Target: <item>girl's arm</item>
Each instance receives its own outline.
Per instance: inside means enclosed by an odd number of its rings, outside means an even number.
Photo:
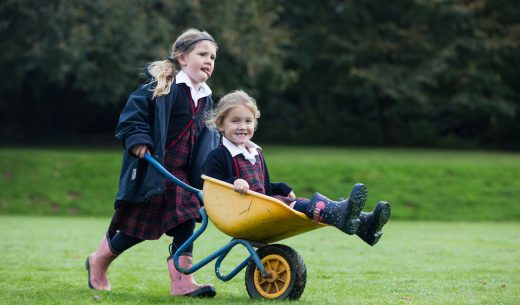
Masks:
[[[146,145],[134,145],[131,150],[133,154],[141,159],[145,158],[144,157],[145,152],[146,153],[150,154],[150,151]]]
[[[292,198],[295,198],[295,195],[291,188],[287,183],[281,182],[276,182],[272,183],[270,180],[268,168],[265,159],[262,153],[261,157],[263,161],[264,171],[265,175],[264,176],[264,185],[266,186],[266,190],[270,187],[271,194],[269,195],[279,195]]]
[[[277,182],[275,183],[271,183],[271,186],[273,195],[281,195],[287,197],[296,198],[291,187],[287,184],[283,182]],[[291,196],[291,194],[294,196],[294,197]]]
[[[247,181],[243,179],[236,179],[233,184],[234,186],[235,191],[241,194],[246,194],[249,189],[249,185]]]
[[[152,103],[148,85],[147,85],[140,88],[131,94],[125,106],[120,115],[118,124],[116,130],[116,137],[121,140],[125,149],[132,155],[144,154],[143,148],[138,146],[146,146],[148,151],[153,150],[153,144],[151,120],[152,113],[150,112]]]
[[[223,181],[233,184],[239,177],[233,176],[235,175],[230,174],[230,170],[227,163],[226,156],[226,152],[225,150],[217,148],[210,152],[205,161],[203,165],[203,173],[206,175],[217,179]]]
[[[216,148],[208,155],[204,163],[203,168],[203,172],[208,176],[233,184],[235,190],[241,194],[245,194],[249,189],[249,185],[247,181],[238,177],[230,175],[226,157],[226,153],[223,149]]]

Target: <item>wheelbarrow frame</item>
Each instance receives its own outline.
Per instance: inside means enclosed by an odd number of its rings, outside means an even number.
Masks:
[[[253,245],[261,246],[257,243],[246,240],[234,238],[227,244],[193,265],[188,269],[182,268],[179,264],[179,258],[186,248],[193,244],[198,237],[206,230],[208,223],[208,217],[204,207],[201,207],[199,211],[202,218],[202,224],[193,234],[190,238],[177,249],[173,255],[173,262],[177,270],[185,274],[190,274],[195,272],[209,263],[216,259],[215,266],[215,271],[217,278],[223,281],[228,281],[235,277],[238,273],[246,267],[251,260],[253,261],[261,273],[263,277],[268,277],[269,275],[261,261],[259,256],[255,250]],[[158,161],[153,158],[150,154],[146,153],[144,157],[149,163],[165,177],[178,186],[196,195],[201,203],[203,203],[203,191],[193,187],[185,183],[166,170]],[[231,250],[239,244],[245,247],[249,253],[249,256],[230,272],[226,275],[221,274],[220,267],[223,261]]]

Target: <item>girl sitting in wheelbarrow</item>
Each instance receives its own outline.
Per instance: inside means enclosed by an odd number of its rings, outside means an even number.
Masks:
[[[203,166],[203,172],[208,176],[233,184],[235,191],[244,194],[250,190],[271,196],[285,203],[295,210],[303,213],[313,220],[334,226],[345,233],[351,235],[355,234],[368,244],[372,246],[378,242],[382,234],[382,229],[390,217],[391,210],[389,202],[380,201],[372,212],[368,213],[362,212],[367,198],[367,189],[362,183],[356,183],[347,199],[338,201],[333,201],[316,192],[310,199],[296,197],[291,187],[284,183],[271,183],[267,166],[260,147],[251,141],[255,131],[260,113],[254,99],[242,91],[235,91],[222,97],[207,124],[214,125],[223,136],[220,146],[209,154]]]

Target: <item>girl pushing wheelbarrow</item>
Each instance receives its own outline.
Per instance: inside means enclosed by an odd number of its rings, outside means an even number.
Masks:
[[[150,82],[142,86],[131,94],[120,116],[115,136],[123,142],[124,152],[118,192],[116,197],[115,212],[107,232],[101,241],[96,251],[87,257],[86,262],[89,288],[97,290],[112,290],[107,274],[109,266],[119,255],[142,241],[159,239],[164,233],[173,237],[172,248],[177,249],[193,234],[196,220],[199,216],[200,203],[196,195],[167,180],[143,159],[145,154],[150,152],[176,176],[188,183],[190,159],[204,124],[205,114],[213,107],[212,92],[206,82],[212,74],[216,58],[217,44],[209,33],[190,28],[179,36],[173,44],[170,53],[166,59],[153,62],[145,68],[145,74],[150,77]],[[211,285],[200,285],[195,282],[193,273],[188,275],[178,272],[180,268],[191,268],[193,246],[186,247],[179,258],[179,268],[175,267],[170,256],[167,261],[171,284],[171,296],[182,296],[213,297],[217,293]]]

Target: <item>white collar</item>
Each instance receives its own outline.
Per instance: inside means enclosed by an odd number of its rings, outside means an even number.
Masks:
[[[250,140],[246,146],[247,146],[251,152],[247,150],[237,146],[226,138],[224,137],[223,136],[222,144],[228,149],[232,156],[233,157],[237,156],[237,155],[241,154],[249,161],[253,164],[255,164],[256,160],[255,156],[259,154],[257,150],[262,148],[251,141]]]
[[[185,83],[190,89],[191,96],[195,104],[195,106],[197,106],[198,100],[201,98],[209,96],[212,94],[212,91],[208,85],[204,81],[200,86],[198,91],[196,91],[190,79],[187,74],[183,71],[182,70],[177,73],[175,80],[176,84]]]

